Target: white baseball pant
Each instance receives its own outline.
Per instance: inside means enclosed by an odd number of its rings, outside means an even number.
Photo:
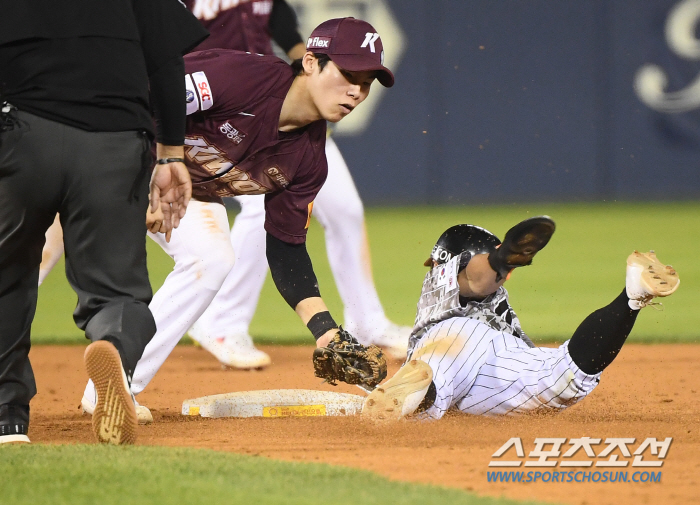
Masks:
[[[132,381],[132,390],[136,395],[143,390],[155,375],[180,339],[208,307],[234,265],[235,255],[231,245],[228,221],[225,207],[217,203],[208,203],[192,200],[178,228],[173,231],[170,242],[166,243],[164,234],[149,234],[175,262],[174,270],[169,274],[161,288],[155,293],[149,307],[154,315],[157,331],[145,350],[135,369]]]
[[[170,242],[166,242],[164,234],[147,233],[175,262],[174,267],[159,290],[155,293],[149,306],[156,323],[156,333],[145,349],[134,371],[131,383],[132,392],[137,395],[147,386],[185,333],[207,308],[234,265],[235,255],[231,245],[226,208],[221,204],[190,200],[185,217],[180,222],[179,227],[173,230]],[[93,383],[89,381],[85,391],[86,398],[95,398]]]
[[[433,380],[437,393],[434,404],[420,416],[439,420],[449,408],[455,408],[467,414],[492,416],[510,414],[519,414],[536,410],[559,410],[575,404],[589,394],[598,385],[600,374],[590,375],[581,371],[572,360],[568,352],[568,341],[557,348],[528,347],[521,339],[510,334],[495,330],[483,323],[471,318],[454,317],[434,325],[416,345],[409,359],[419,359],[429,364],[433,371]]]
[[[45,236],[46,240],[42,253],[42,261],[40,265],[39,279],[38,283],[39,287],[48,274],[55,266],[64,252],[63,233],[60,223],[59,215],[57,214],[53,224],[48,228]]]

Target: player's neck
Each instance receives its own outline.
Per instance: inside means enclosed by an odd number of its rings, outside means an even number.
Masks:
[[[281,131],[290,131],[307,125],[322,118],[320,113],[313,102],[306,86],[305,78],[298,76],[294,80],[284,99],[280,115],[278,129]]]

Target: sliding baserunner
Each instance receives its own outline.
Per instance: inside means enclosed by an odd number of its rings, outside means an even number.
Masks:
[[[420,418],[439,419],[450,409],[477,415],[519,414],[539,410],[561,410],[582,400],[597,386],[602,372],[617,356],[632,328],[641,308],[652,303],[653,298],[671,295],[679,286],[679,277],[672,267],[661,263],[653,252],[644,253],[634,252],[627,258],[626,288],[608,305],[592,313],[578,327],[571,338],[557,348],[535,347],[524,332],[511,306],[503,284],[514,268],[529,265],[535,254],[547,244],[555,229],[554,221],[545,216],[524,220],[509,231],[502,242],[486,229],[471,225],[457,225],[442,233],[425,265],[431,267],[424,281],[406,363],[393,377],[375,389],[365,400],[362,415],[375,419],[394,420],[413,414]]]

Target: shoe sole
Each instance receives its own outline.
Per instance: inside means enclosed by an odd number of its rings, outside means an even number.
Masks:
[[[221,362],[220,361],[221,369],[227,371],[251,371],[249,372],[261,371],[270,365],[252,366],[235,366]]]
[[[219,361],[223,369],[241,370],[246,371],[251,370],[262,370],[272,364],[271,358],[266,354],[264,359],[258,359],[254,361],[237,361],[239,362],[233,361],[226,362],[219,360]],[[216,357],[210,350],[209,352]]]
[[[5,435],[0,437],[0,444],[17,444],[30,443],[30,440],[27,435]]]
[[[655,297],[665,297],[670,295],[676,291],[679,286],[680,282],[678,274],[672,266],[661,263],[654,252],[642,253],[635,251],[627,258],[627,263],[630,267],[636,265],[642,267],[641,282],[645,289]]]
[[[529,265],[536,253],[543,249],[547,244],[551,238],[555,230],[555,223],[548,216],[540,216],[531,218],[520,222],[508,231],[500,247],[507,251],[506,260],[507,265],[513,267]]]
[[[135,444],[138,421],[134,404],[124,378],[119,353],[113,345],[106,341],[97,341],[87,347],[84,358],[88,375],[94,383],[97,393],[97,401],[92,418],[93,430],[97,439],[101,443],[117,445]]]
[[[146,406],[140,405],[135,406],[138,424],[141,425],[145,425],[153,423],[153,417],[151,411]],[[80,407],[83,415],[88,415],[92,416],[94,409],[94,405],[83,397]]]
[[[374,420],[385,421],[397,421],[412,412],[404,413],[404,405],[409,397],[424,390],[424,395],[432,380],[433,374],[432,370],[428,364],[419,360],[411,360],[408,364],[404,365],[395,375],[384,384],[379,386],[368,396],[363,405],[361,415]],[[414,410],[418,407],[422,396],[416,403]]]
[[[241,370],[245,371],[262,370],[272,364],[271,359],[266,353],[264,359],[260,359],[249,361],[232,361],[226,362],[219,360],[220,363],[223,369]],[[210,350],[209,352],[216,357]]]

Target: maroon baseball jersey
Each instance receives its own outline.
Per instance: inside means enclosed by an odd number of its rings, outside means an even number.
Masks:
[[[273,0],[224,0],[220,1],[202,0],[185,0],[186,6],[211,33],[195,50],[201,50],[217,48],[235,49],[248,51],[263,54],[273,54],[269,24],[269,20],[273,5]]]
[[[319,120],[291,132],[279,132],[278,127],[283,101],[294,79],[292,67],[277,57],[221,49],[192,53],[185,57],[187,100],[187,122],[185,144],[186,162],[193,180],[193,196],[197,199],[210,201],[224,196],[252,194],[265,194],[266,217],[265,229],[275,237],[289,243],[299,244],[305,241],[313,200],[328,176],[325,153],[326,121]]]

